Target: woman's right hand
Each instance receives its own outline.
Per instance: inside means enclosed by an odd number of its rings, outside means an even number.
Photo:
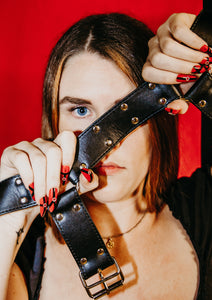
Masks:
[[[65,183],[66,179],[64,176],[61,182],[61,170],[66,172],[68,174],[71,168],[75,158],[76,138],[73,132],[65,131],[59,134],[53,142],[39,138],[30,143],[25,141],[9,147],[4,151],[1,159],[0,180],[3,180],[19,173],[26,188],[32,191],[34,187],[34,199],[40,207],[40,212],[43,217],[46,211],[45,206],[47,205],[49,210],[52,212],[54,208],[54,203],[57,199],[57,194],[72,186],[70,182]],[[86,174],[86,169],[80,176],[79,190],[81,194],[90,191],[98,186],[98,178],[91,170],[91,175]],[[90,182],[85,178],[92,179]]]

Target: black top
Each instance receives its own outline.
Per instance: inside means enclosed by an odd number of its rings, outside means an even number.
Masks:
[[[200,277],[200,282],[197,300],[207,300],[212,299],[212,215],[212,179],[209,167],[205,167],[194,172],[190,178],[186,177],[179,178],[164,197],[166,202],[169,206],[175,218],[179,219],[188,234],[199,259]],[[38,300],[42,278],[44,262],[45,261],[44,254],[45,247],[44,234],[44,230],[45,228],[43,219],[38,216],[33,223],[20,249],[16,258],[16,262],[24,273],[26,279],[30,300]]]

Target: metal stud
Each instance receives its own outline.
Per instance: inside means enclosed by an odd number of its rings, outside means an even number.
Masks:
[[[198,102],[198,106],[202,108],[206,106],[207,103],[206,100],[201,100]]]
[[[98,256],[99,255],[103,255],[104,253],[104,249],[103,248],[99,248],[97,251]]]
[[[139,118],[138,117],[134,117],[131,119],[131,123],[135,125],[138,124],[139,120]]]
[[[154,87],[157,86],[153,83],[148,83],[149,90],[150,89],[152,90],[156,88]]]
[[[92,127],[94,133],[98,133],[100,130],[100,126],[96,125],[94,127],[93,125],[93,129]]]
[[[21,185],[22,183],[22,179],[20,178],[16,178],[15,183],[17,186]]]
[[[80,165],[80,169],[87,168],[87,165],[85,163],[81,163]]]
[[[75,204],[72,209],[74,212],[78,212],[81,208],[80,204]]]
[[[28,201],[27,197],[24,197],[20,198],[20,203],[23,204],[29,203],[28,202]]]
[[[80,261],[81,264],[84,265],[87,263],[87,258],[81,258]]]
[[[167,99],[163,97],[164,98],[160,98],[158,102],[160,103],[158,104],[165,105],[167,103]]]
[[[105,142],[106,147],[107,146],[111,146],[113,143],[111,139],[107,139]]]
[[[124,103],[122,103],[121,106],[120,106],[122,111],[126,111],[128,108],[128,104]]]
[[[62,213],[57,213],[56,216],[56,220],[59,221],[63,220],[64,217]]]

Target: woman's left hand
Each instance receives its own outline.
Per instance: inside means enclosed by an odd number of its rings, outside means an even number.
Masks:
[[[190,29],[195,19],[195,15],[183,13],[171,15],[165,23],[159,27],[156,36],[149,41],[149,54],[146,62],[143,68],[142,75],[146,81],[162,84],[181,84],[181,90],[185,93],[198,78],[201,74],[209,68],[209,56],[207,52],[207,43],[194,33]],[[176,101],[167,107],[177,110],[180,110],[180,113],[185,113],[187,110],[187,104],[180,101]]]

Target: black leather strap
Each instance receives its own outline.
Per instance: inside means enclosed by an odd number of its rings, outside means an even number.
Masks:
[[[212,47],[212,0],[203,0],[203,10],[197,17],[191,28],[195,33],[201,37],[207,42],[210,47]],[[208,164],[212,166],[212,124],[211,120],[204,115],[202,115],[201,118],[201,155],[202,165]],[[206,110],[211,112],[212,108],[212,100],[211,77],[208,75],[204,74],[201,78],[205,83],[205,87],[200,88],[199,90],[195,88],[191,89],[190,93],[188,98],[192,98],[197,106],[201,105],[203,110]],[[208,76],[208,78],[205,77]]]
[[[0,182],[0,215],[10,213],[14,211],[23,209],[38,205],[34,202],[33,200],[30,193],[25,187],[20,176],[21,175],[17,175]]]
[[[78,265],[84,278],[87,279],[93,275],[97,273],[97,267],[103,270],[109,266],[114,264],[114,262],[107,250],[104,243],[95,226],[90,216],[85,207],[75,188],[71,189],[58,197],[59,202],[58,206],[52,215],[55,222],[66,243],[68,246]]]
[[[76,154],[75,162],[68,178],[75,184],[78,182],[78,177],[80,173],[80,167],[83,163],[87,168],[91,168],[97,164],[110,150],[133,130],[153,116],[164,109],[170,102],[176,99],[180,96],[174,86],[169,85],[158,85],[145,82],[126,97],[120,102],[104,114],[79,135],[78,140],[78,148]]]

